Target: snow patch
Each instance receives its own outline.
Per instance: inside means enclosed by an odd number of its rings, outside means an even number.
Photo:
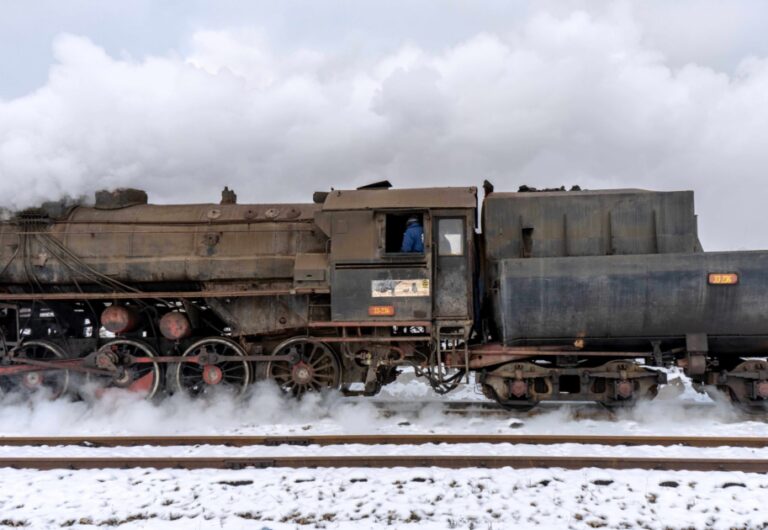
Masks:
[[[88,528],[119,525],[121,529],[255,528],[282,529],[305,527],[336,529],[380,528],[504,528],[575,529],[608,528],[678,529],[687,528],[763,528],[768,526],[768,477],[759,474],[683,472],[538,469],[463,470],[394,468],[383,470],[347,469],[296,470],[288,469],[224,471],[141,470],[51,471],[0,470],[6,487],[0,489],[0,519],[7,525],[17,524],[32,528]]]

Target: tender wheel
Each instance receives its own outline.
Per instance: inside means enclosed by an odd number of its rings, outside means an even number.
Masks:
[[[44,391],[48,392],[51,399],[59,398],[67,392],[70,380],[70,374],[68,370],[57,369],[41,370],[28,371],[12,376],[0,377],[0,388],[4,391],[30,392]],[[46,341],[28,341],[14,350],[13,358],[23,358],[44,361],[48,361],[67,358],[62,349],[56,344]]]
[[[193,344],[183,353],[184,357],[198,356],[201,362],[182,362],[173,367],[173,382],[177,391],[182,392],[192,397],[199,397],[211,393],[216,389],[226,389],[237,394],[244,392],[250,381],[251,371],[250,364],[246,361],[218,361],[217,357],[246,356],[240,345],[230,339],[219,337],[211,337],[199,341]]]
[[[330,347],[323,343],[310,340],[304,337],[295,337],[282,343],[275,348],[272,355],[292,355],[296,358],[296,362],[279,361],[271,361],[267,364],[266,371],[267,377],[275,380],[284,391],[298,397],[306,392],[319,391],[325,388],[339,389],[341,378],[341,368],[336,355]]]
[[[485,397],[492,400],[496,401],[502,408],[511,412],[518,412],[522,413],[530,411],[538,405],[538,401],[521,399],[519,400],[502,400],[492,386],[484,384],[480,386]]]
[[[635,406],[640,399],[653,399],[658,393],[658,384],[659,378],[658,373],[632,361],[622,360],[614,360],[594,369],[611,375],[611,377],[597,379],[593,384],[593,392],[602,394],[602,398],[597,400],[604,408],[611,411],[630,408]]]
[[[156,357],[155,353],[148,345],[138,341],[127,339],[115,339],[102,346],[96,353],[96,360],[97,368],[114,370],[114,376],[87,374],[86,380],[95,383],[103,388],[122,388],[141,395],[148,400],[156,396],[160,388],[161,380],[161,368],[157,362],[137,363],[131,363],[131,359],[137,357]]]
[[[726,373],[727,378],[725,384],[716,386],[719,390],[725,393],[733,404],[744,412],[755,413],[763,413],[768,410],[768,378],[764,375],[768,373],[768,360],[748,360],[742,362]]]

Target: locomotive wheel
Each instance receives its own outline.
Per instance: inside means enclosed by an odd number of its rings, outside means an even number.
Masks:
[[[103,345],[97,352],[97,358],[107,360],[118,369],[113,376],[87,374],[86,380],[95,382],[103,388],[122,388],[141,395],[148,400],[156,396],[161,385],[161,368],[157,362],[129,364],[131,357],[156,357],[155,353],[148,345],[138,341],[127,339],[115,339]]]
[[[530,411],[538,405],[538,401],[526,400],[502,400],[492,386],[484,384],[480,386],[483,394],[487,398],[495,401],[505,410],[512,412],[517,412],[522,413]]]
[[[70,380],[69,371],[56,369],[24,372],[13,376],[0,377],[0,387],[3,391],[36,392],[42,390],[49,392],[51,399],[59,398],[67,392]],[[62,349],[56,344],[46,341],[28,341],[17,348],[13,353],[13,357],[17,357],[45,361],[67,358]]]
[[[297,362],[277,361],[271,361],[267,364],[266,371],[267,377],[275,380],[282,390],[295,396],[300,396],[307,392],[319,391],[325,388],[339,389],[341,379],[341,370],[339,362],[333,350],[326,344],[310,340],[304,337],[294,337],[282,343],[275,348],[272,355],[293,355],[297,358]]]
[[[658,383],[650,377],[644,377],[636,378],[630,377],[625,380],[618,380],[614,378],[603,379],[604,385],[609,389],[612,385],[618,397],[611,392],[604,393],[603,399],[597,399],[598,403],[607,410],[613,411],[632,408],[641,400],[649,400],[655,398],[658,393]],[[656,373],[633,361],[623,360],[613,360],[595,369],[605,372],[611,372],[617,374],[624,372],[630,375],[640,372],[651,374]]]
[[[173,367],[173,375],[172,380],[176,391],[182,392],[191,397],[199,397],[213,392],[215,388],[227,389],[238,395],[244,392],[250,382],[251,370],[250,364],[246,361],[223,361],[204,364],[193,362],[182,362]],[[195,342],[183,353],[183,357],[198,356],[245,356],[244,350],[233,340],[222,337],[211,337]]]
[[[768,380],[742,379],[737,375],[757,372],[768,373],[768,361],[762,360],[745,360],[728,372],[729,376],[725,385],[718,385],[717,389],[723,392],[735,406],[744,412],[751,413],[761,413],[768,410]]]

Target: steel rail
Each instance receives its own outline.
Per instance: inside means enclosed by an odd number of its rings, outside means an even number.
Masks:
[[[61,469],[75,470],[148,468],[163,469],[220,469],[235,470],[249,468],[378,468],[406,467],[411,468],[436,467],[456,469],[463,468],[553,468],[576,469],[589,468],[612,469],[638,469],[672,471],[684,470],[693,471],[716,471],[764,473],[768,472],[768,460],[708,458],[667,458],[540,456],[466,456],[448,455],[426,456],[324,456],[232,457],[76,457],[51,458],[39,457],[0,457],[0,468],[48,470]]]
[[[352,397],[351,395],[346,398],[346,403],[364,402],[368,401],[385,417],[391,417],[400,414],[405,416],[418,414],[430,404],[434,404],[440,407],[440,414],[473,417],[494,417],[512,419],[534,417],[554,410],[571,407],[571,414],[581,417],[598,417],[608,419],[615,418],[616,414],[624,410],[632,410],[631,408],[621,409],[609,409],[594,401],[542,401],[534,409],[513,410],[507,409],[494,401],[445,401],[407,402],[395,401],[391,402],[362,397]],[[681,405],[684,411],[700,411],[712,409],[715,405],[707,403],[690,403]],[[757,414],[759,418],[765,416],[765,411],[761,410],[756,413],[743,412],[748,418]],[[735,407],[734,412],[739,412]]]
[[[643,436],[557,435],[516,434],[512,435],[457,434],[366,434],[362,435],[283,435],[261,436],[240,435],[224,436],[219,435],[145,436],[66,436],[62,437],[30,436],[0,437],[0,446],[76,446],[99,447],[160,446],[183,446],[214,445],[235,447],[258,446],[328,446],[358,444],[365,445],[413,445],[436,444],[529,444],[533,445],[578,444],[616,446],[657,446],[720,447],[724,446],[735,447],[760,448],[768,447],[768,438],[758,437]]]

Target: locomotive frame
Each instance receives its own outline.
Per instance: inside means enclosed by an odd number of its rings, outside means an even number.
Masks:
[[[271,379],[291,395],[337,387],[348,394],[373,395],[397,377],[399,367],[410,366],[440,394],[451,391],[474,372],[482,393],[509,408],[526,409],[542,401],[589,400],[620,407],[652,394],[667,378],[658,368],[678,364],[701,386],[713,384],[741,404],[762,409],[768,401],[768,337],[759,321],[745,316],[765,310],[768,300],[767,253],[703,253],[698,240],[692,193],[631,190],[496,193],[486,185],[481,231],[477,230],[477,188],[390,189],[382,185],[316,193],[313,204],[253,205],[223,204],[152,206],[138,189],[99,193],[95,207],[43,208],[21,212],[0,226],[0,390],[34,391],[44,387],[55,398],[74,388],[114,386],[140,392],[149,398],[180,391],[195,397],[223,388],[243,393],[254,380]],[[415,215],[424,227],[424,253],[402,253],[399,247],[406,219]],[[662,307],[657,319],[640,305]],[[724,278],[719,285],[708,285],[711,274]],[[669,289],[680,289],[671,303]]]

